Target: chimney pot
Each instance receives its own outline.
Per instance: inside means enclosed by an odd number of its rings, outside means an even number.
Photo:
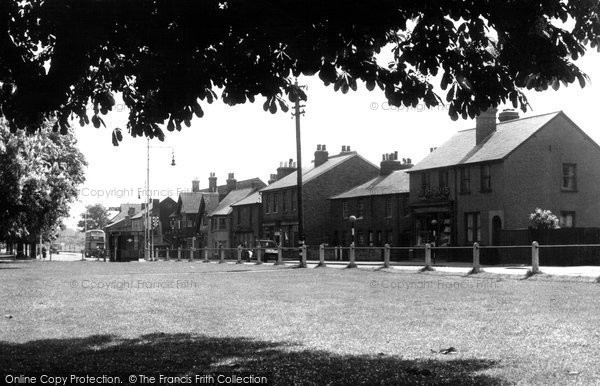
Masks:
[[[498,120],[501,122],[505,122],[511,120],[518,119],[520,118],[519,111],[515,109],[504,109],[498,116]]]
[[[346,147],[344,144],[342,147],[342,150],[340,151],[345,152],[346,151]]]
[[[317,146],[317,151],[320,151],[321,150],[321,146],[319,143]]]

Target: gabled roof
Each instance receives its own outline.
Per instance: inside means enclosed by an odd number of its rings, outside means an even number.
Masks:
[[[209,212],[209,216],[213,216],[228,215],[232,210],[231,204],[232,205],[241,200],[245,198],[253,192],[254,192],[254,188],[246,188],[248,189],[233,190],[220,202],[217,208],[213,211]]]
[[[331,197],[331,199],[341,199],[359,197],[378,195],[396,194],[409,192],[409,175],[406,170],[398,170],[386,175],[380,175],[369,181],[341,194]]]
[[[266,186],[266,185],[261,179],[257,177],[249,179],[246,180],[236,181],[236,190],[247,189],[247,188],[260,189]],[[217,192],[222,195],[227,193],[228,186],[225,184],[217,186]],[[200,190],[200,192],[209,192],[209,187],[204,189]]]
[[[503,159],[557,116],[564,113],[560,111],[497,123],[497,129],[482,143],[476,146],[476,132],[475,128],[460,131],[409,170],[409,172],[466,164],[491,161]]]
[[[205,193],[201,192],[182,192],[179,194],[178,203],[179,207],[178,208],[179,213],[197,213],[199,209],[202,198]]]
[[[232,207],[236,206],[251,205],[261,203],[261,199],[260,192],[256,191],[245,198],[231,205]]]
[[[343,163],[355,157],[358,157],[369,163],[371,163],[353,150],[352,152],[343,153],[329,157],[329,159],[321,165],[317,167],[312,166],[303,170],[302,179],[303,185],[307,183]],[[262,189],[262,192],[286,188],[297,186],[297,171],[295,171]],[[374,167],[378,168],[375,164]]]
[[[205,214],[209,214],[215,210],[219,205],[219,194],[216,192],[212,193],[204,193],[203,198],[205,205]]]
[[[120,211],[115,216],[110,219],[109,225],[111,225],[115,223],[120,221],[129,215],[129,209],[132,208],[133,210],[134,215],[140,211],[142,207],[142,204],[136,203],[125,203],[120,205]]]

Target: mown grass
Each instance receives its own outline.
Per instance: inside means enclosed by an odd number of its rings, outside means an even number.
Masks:
[[[275,384],[433,383],[438,384],[569,383],[600,384],[600,332],[597,328],[600,312],[600,286],[592,282],[549,280],[538,274],[526,280],[483,273],[467,276],[436,272],[404,273],[392,270],[294,269],[264,265],[246,265],[161,262],[153,263],[39,262],[0,263],[0,313],[0,369],[7,374],[41,373],[45,371],[89,373],[182,375],[224,371],[268,373]],[[457,352],[445,355],[439,351],[453,346]]]

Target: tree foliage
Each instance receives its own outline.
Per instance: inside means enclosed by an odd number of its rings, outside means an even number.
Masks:
[[[588,79],[573,62],[589,48],[600,48],[599,2],[595,0],[425,1],[363,1],[331,0],[327,1],[155,0],[54,0],[4,0],[0,2],[0,107],[12,130],[36,131],[40,121],[51,116],[58,118],[54,129],[66,134],[71,116],[82,124],[105,125],[101,117],[115,106],[115,93],[119,92],[130,111],[127,129],[131,135],[164,138],[161,123],[171,132],[189,125],[193,116],[203,117],[202,104],[215,101],[219,90],[223,103],[234,105],[261,99],[265,111],[287,110],[287,102],[306,99],[305,92],[294,86],[293,77],[317,74],[324,84],[346,93],[363,81],[368,89],[381,88],[391,105],[415,106],[422,101],[428,108],[447,102],[452,119],[472,117],[489,107],[509,102],[525,111],[528,105],[522,89],[546,90],[577,82],[583,87]],[[388,65],[378,64],[376,54],[391,48],[394,60]],[[445,95],[435,94],[433,81],[439,74]],[[117,145],[123,134],[115,128],[112,141]]]
[[[86,230],[97,229],[103,229],[107,225],[109,220],[108,215],[108,209],[98,202],[97,204],[91,205],[86,206],[86,211],[80,214],[81,219],[78,223],[77,227],[78,226],[82,232]]]
[[[22,131],[11,134],[5,124],[0,123],[0,240],[33,240],[41,235],[46,239],[52,239],[61,224],[61,219],[68,216],[69,205],[77,196],[77,187],[84,182],[84,173],[85,159],[76,146],[76,139],[70,132],[64,135],[53,132],[50,124],[45,124],[35,135],[28,135]]]

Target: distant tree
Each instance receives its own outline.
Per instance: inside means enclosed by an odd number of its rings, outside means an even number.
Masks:
[[[28,135],[24,132],[10,133],[6,125],[0,122],[0,239],[21,244],[39,242],[39,237],[46,241],[54,239],[61,227],[63,218],[69,215],[69,205],[77,197],[79,185],[84,182],[84,173],[85,159],[76,146],[76,140],[72,133],[61,135],[52,131],[49,122],[32,135]]]
[[[107,225],[109,220],[108,215],[108,209],[101,204],[98,203],[94,205],[90,205],[86,207],[86,211],[80,215],[81,219],[78,223],[78,227],[81,232],[85,231],[85,229],[89,230],[94,229],[103,229]]]
[[[530,222],[530,226],[534,229],[556,229],[560,228],[559,224],[559,220],[557,216],[553,214],[550,210],[543,210],[540,208],[536,208],[534,212],[530,214],[529,218]]]
[[[44,118],[57,117],[56,130],[67,134],[70,117],[76,116],[81,124],[105,125],[101,116],[114,108],[117,91],[130,111],[127,130],[132,135],[165,138],[160,123],[170,131],[189,125],[193,115],[203,117],[202,103],[213,103],[219,90],[224,104],[235,105],[262,99],[265,111],[287,110],[287,101],[306,100],[306,93],[294,86],[293,77],[317,74],[324,84],[344,93],[357,89],[357,82],[364,81],[368,89],[381,88],[392,106],[436,106],[447,100],[451,119],[475,117],[479,112],[508,101],[525,111],[528,105],[522,89],[546,90],[577,82],[583,87],[588,79],[573,62],[591,48],[600,48],[600,6],[598,0],[424,1],[315,1],[149,0],[1,0],[0,5],[0,112],[8,119],[12,130],[35,131]],[[377,62],[376,55],[389,48],[394,60],[386,66]],[[440,74],[443,97],[434,92],[435,76]],[[113,130],[113,144],[123,139],[120,128]]]

